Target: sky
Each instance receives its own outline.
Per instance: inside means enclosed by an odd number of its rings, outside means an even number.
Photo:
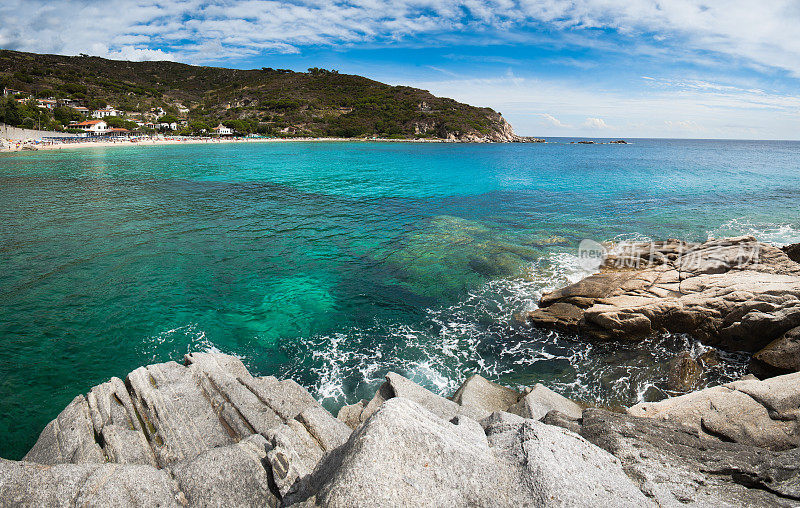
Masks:
[[[285,1],[263,0],[3,0],[0,4],[0,48],[67,55],[86,54],[125,60],[171,60],[194,64],[241,68],[276,67],[302,71],[313,66],[366,76],[383,82],[422,87],[438,95],[500,111],[519,134],[536,136],[639,137],[766,139],[800,139],[800,0],[585,0],[497,1],[457,0],[303,0]]]

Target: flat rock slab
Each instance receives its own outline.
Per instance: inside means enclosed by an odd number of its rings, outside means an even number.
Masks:
[[[544,295],[537,309],[526,316],[533,326],[556,329],[597,339],[639,339],[657,332],[689,333],[707,344],[731,350],[757,351],[800,324],[800,265],[779,248],[756,241],[753,237],[740,237],[695,244],[675,241],[629,244],[621,252],[607,257],[597,273],[577,283]]]
[[[800,372],[762,380],[754,379],[742,380],[651,403],[640,403],[630,408],[627,412],[634,416],[672,421],[689,427],[705,440],[718,441],[722,440],[757,446],[773,450],[786,450],[800,446]]]
[[[608,451],[618,458],[630,477],[637,479],[641,490],[660,506],[734,506],[738,507],[761,506],[797,506],[800,496],[800,449],[778,452],[736,443],[705,440],[692,428],[670,421],[638,417],[596,409],[586,409],[580,425],[580,434],[592,443]]]

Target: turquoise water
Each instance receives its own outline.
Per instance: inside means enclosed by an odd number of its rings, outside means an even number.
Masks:
[[[142,364],[180,358],[186,351],[212,349],[239,355],[255,373],[295,377],[331,409],[371,396],[386,371],[396,370],[441,393],[451,392],[468,373],[477,372],[510,385],[527,385],[540,381],[578,399],[613,405],[664,397],[664,363],[678,350],[703,348],[684,337],[657,338],[642,344],[589,344],[515,325],[514,314],[533,308],[540,293],[586,275],[574,257],[580,239],[655,238],[677,237],[692,240],[747,232],[777,243],[800,241],[800,142],[765,142],[637,140],[631,145],[570,145],[565,143],[492,145],[376,143],[276,143],[97,148],[57,152],[20,153],[0,156],[0,337],[4,357],[0,370],[0,456],[19,459],[48,421],[76,395],[112,376],[122,376]],[[729,353],[722,369],[708,374],[707,383],[721,382],[741,373],[744,357]]]

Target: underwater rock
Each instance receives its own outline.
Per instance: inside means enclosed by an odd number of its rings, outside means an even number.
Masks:
[[[454,296],[476,287],[487,279],[521,276],[529,262],[539,258],[542,252],[539,244],[523,244],[520,239],[475,221],[448,215],[439,215],[431,218],[371,254],[376,261],[390,265],[396,271],[400,284],[413,293],[428,297]]]
[[[606,257],[598,273],[574,284],[542,296],[538,309],[527,315],[528,321],[535,326],[557,329],[598,339],[612,340],[616,339],[635,340],[660,332],[689,333],[706,344],[730,350],[755,352],[794,327],[800,326],[800,264],[793,262],[781,249],[757,241],[752,237],[747,236],[692,244],[671,240],[664,242],[627,244],[623,252]]]
[[[668,367],[667,388],[674,391],[687,392],[695,388],[703,373],[703,369],[696,360],[695,361],[687,351],[678,355],[669,361]]]

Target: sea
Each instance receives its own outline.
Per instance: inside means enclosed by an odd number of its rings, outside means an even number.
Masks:
[[[677,238],[695,241],[747,233],[778,245],[800,242],[800,142],[635,139],[626,144],[572,144],[573,139],[553,139],[543,144],[471,144],[364,142],[286,142],[113,147],[13,153],[0,158],[0,456],[18,460],[33,444],[41,431],[73,398],[113,376],[122,377],[142,364],[175,360],[192,351],[219,351],[240,357],[254,374],[295,378],[330,410],[372,396],[387,372],[395,371],[438,393],[449,396],[472,372],[515,388],[541,383],[567,396],[594,405],[614,408],[673,395],[666,384],[668,360],[685,350],[696,356],[709,349],[687,336],[666,335],[635,342],[598,342],[529,327],[518,317],[535,308],[542,293],[576,281],[592,272],[576,256],[581,240],[614,241]],[[703,386],[734,380],[746,372],[747,354],[722,351],[722,364],[704,374]]]

